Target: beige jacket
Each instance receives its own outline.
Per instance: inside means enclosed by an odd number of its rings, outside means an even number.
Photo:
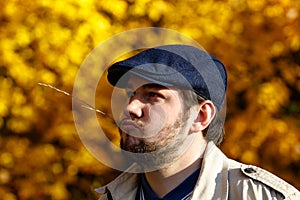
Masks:
[[[191,200],[253,200],[265,200],[269,199],[276,200],[280,199],[295,200],[300,200],[300,192],[292,186],[276,176],[260,168],[253,166],[242,164],[233,160],[229,159],[215,146],[213,142],[209,142],[206,150],[204,156],[199,177],[191,198]],[[106,186],[95,190],[103,195],[98,200],[134,200],[136,195],[139,176],[139,174],[123,173],[116,179]]]

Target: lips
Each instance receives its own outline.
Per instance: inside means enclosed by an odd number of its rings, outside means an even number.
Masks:
[[[120,124],[120,129],[125,132],[129,133],[133,131],[140,131],[140,127],[133,121],[130,119],[123,119]]]

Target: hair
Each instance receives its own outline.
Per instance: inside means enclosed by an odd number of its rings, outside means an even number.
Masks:
[[[216,113],[213,119],[209,125],[203,132],[204,136],[207,141],[213,141],[216,145],[220,145],[223,140],[225,134],[224,125],[224,120],[222,119],[221,112],[215,106],[216,112]],[[185,110],[189,110],[192,106],[199,104],[206,100],[202,97],[198,95],[194,92],[190,90],[182,90],[183,105]]]

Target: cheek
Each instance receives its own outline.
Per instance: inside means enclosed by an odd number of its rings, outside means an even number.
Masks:
[[[146,121],[148,121],[143,128],[144,128],[144,133],[145,137],[152,137],[154,136],[162,130],[168,123],[169,114],[163,107],[158,105],[154,105],[149,108],[148,113],[149,120]]]
[[[167,127],[176,125],[174,123],[181,119],[182,119],[182,114],[181,110],[177,107],[167,107],[159,106],[155,105],[157,106],[152,106],[149,110],[149,115],[150,121],[145,126],[145,133],[146,137],[150,137],[154,136],[160,132]]]
[[[173,104],[175,105],[163,106],[158,106],[160,105],[153,106],[150,108],[149,113],[151,120],[153,120],[159,124],[169,124],[170,122],[172,123],[178,119],[178,117],[181,117],[182,109],[181,111],[181,106],[177,104]]]

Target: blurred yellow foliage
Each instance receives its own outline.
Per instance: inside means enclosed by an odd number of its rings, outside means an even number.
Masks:
[[[275,113],[279,111],[279,109],[287,103],[289,99],[289,91],[286,87],[284,83],[283,83],[279,80],[271,80],[271,82],[261,84],[260,89],[257,95],[257,104],[263,106],[267,111],[271,113]]]
[[[47,83],[71,92],[78,68],[89,52],[101,42],[118,33],[134,28],[153,26],[173,29],[194,38],[208,51],[223,60],[228,70],[229,82],[227,100],[226,138],[221,147],[228,156],[241,161],[258,165],[268,169],[286,179],[300,189],[300,36],[300,5],[298,1],[288,0],[189,0],[185,1],[175,0],[114,0],[110,1],[98,0],[70,0],[60,1],[44,0],[40,1],[2,0],[0,4],[0,174],[0,197],[7,200],[24,199],[97,199],[93,189],[111,180],[119,173],[102,165],[86,150],[77,135],[72,114],[71,99],[47,88],[43,88],[36,83]],[[110,112],[110,89],[97,93],[96,100],[101,109]],[[99,117],[100,122],[114,144],[118,144],[118,137],[114,123]]]

